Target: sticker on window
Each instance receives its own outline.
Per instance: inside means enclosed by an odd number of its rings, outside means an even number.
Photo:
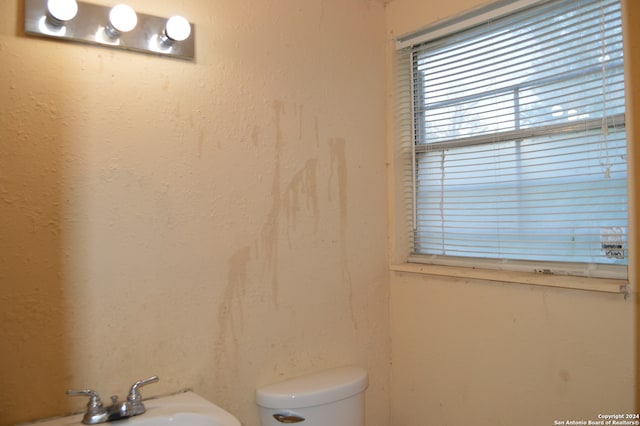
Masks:
[[[603,255],[610,259],[625,259],[624,243],[625,229],[621,227],[610,227],[608,228],[601,228],[600,232],[601,248]]]

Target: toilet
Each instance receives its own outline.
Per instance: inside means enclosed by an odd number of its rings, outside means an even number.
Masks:
[[[295,378],[261,388],[256,391],[256,402],[260,409],[261,426],[280,426],[284,423],[300,423],[300,426],[364,426],[364,391],[368,384],[367,372],[363,368],[352,366],[332,369]]]

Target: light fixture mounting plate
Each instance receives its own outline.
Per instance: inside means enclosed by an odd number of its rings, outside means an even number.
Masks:
[[[188,60],[193,60],[195,52],[195,25],[191,23],[191,34],[186,40],[173,43],[169,45],[161,42],[167,19],[137,12],[138,22],[135,28],[129,32],[119,34],[118,38],[111,38],[103,32],[109,22],[109,14],[111,7],[82,2],[78,2],[78,11],[77,16],[60,26],[56,26],[47,21],[47,0],[25,0],[25,9],[24,26],[26,34],[56,39],[140,52]]]

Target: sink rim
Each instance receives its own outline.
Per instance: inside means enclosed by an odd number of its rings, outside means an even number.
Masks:
[[[170,418],[179,414],[195,414],[207,417],[211,417],[222,426],[242,426],[237,418],[222,408],[192,391],[190,390],[167,396],[154,397],[143,401],[147,410],[144,414],[115,422],[100,424],[110,426],[119,424],[123,426],[128,425],[134,426],[138,423],[142,422],[146,423],[154,419]],[[27,423],[23,423],[18,426],[87,426],[82,423],[83,414],[76,414],[74,415],[42,419]]]
[[[231,414],[217,405],[204,398],[192,391],[187,391],[172,395],[144,400],[146,410],[145,414],[124,420],[133,423],[137,420],[141,421],[147,419],[160,418],[178,415],[179,414],[196,414],[213,416],[221,421],[223,426],[241,426],[241,423]]]

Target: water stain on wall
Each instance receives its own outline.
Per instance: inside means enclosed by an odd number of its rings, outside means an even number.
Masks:
[[[292,131],[294,139],[300,137],[304,140],[303,108],[296,105],[294,115],[287,118],[284,102],[277,100],[271,104],[274,142],[271,162],[264,163],[272,165],[272,179],[270,183],[270,201],[259,234],[253,242],[234,252],[228,261],[228,281],[218,308],[218,334],[215,341],[215,363],[220,372],[216,380],[225,388],[225,383],[243,372],[233,370],[238,368],[237,360],[250,343],[243,340],[246,328],[254,324],[249,324],[252,313],[247,311],[247,297],[263,294],[261,286],[271,286],[263,291],[271,296],[271,305],[278,311],[280,289],[282,244],[294,245],[302,238],[308,239],[309,232],[318,233],[320,226],[319,174],[327,177],[329,203],[335,203],[337,209],[330,223],[336,223],[336,233],[339,237],[340,281],[344,287],[354,328],[358,328],[354,311],[353,286],[348,262],[347,243],[348,214],[347,205],[347,170],[346,143],[343,138],[332,138],[326,146],[325,155],[318,158],[309,158],[292,170],[291,164],[285,164],[288,129]],[[318,120],[311,123],[311,139],[308,144],[319,145]],[[252,145],[260,145],[260,127],[254,126],[251,133]],[[247,275],[256,271],[262,279],[253,282]],[[289,362],[297,362],[295,357]],[[230,374],[222,372],[229,370]]]
[[[306,209],[311,210],[314,218],[314,233],[318,228],[319,212],[317,194],[317,159],[310,159],[305,164],[293,177],[283,193],[281,203],[284,209],[287,221],[287,230],[295,228],[297,221],[297,216],[301,207],[301,203],[300,198],[304,196]]]
[[[314,219],[314,233],[317,229],[319,217],[317,174],[318,159],[310,159],[294,174],[286,185],[282,186],[282,156],[285,140],[282,125],[283,116],[285,112],[284,103],[276,100],[273,104],[273,122],[275,129],[275,153],[273,179],[271,189],[272,203],[261,231],[261,239],[258,252],[264,253],[263,261],[271,280],[272,295],[274,305],[278,307],[278,287],[279,241],[281,230],[287,233],[295,228],[298,218],[298,214],[303,205],[304,198],[304,207],[312,211]],[[296,109],[296,114],[299,118],[299,137],[303,138],[303,107],[299,105]],[[280,221],[283,217],[286,221],[286,227],[282,230]]]
[[[267,274],[270,275],[273,301],[275,306],[278,307],[278,264],[279,256],[278,238],[279,232],[280,198],[281,186],[280,182],[281,176],[281,161],[283,142],[283,136],[281,120],[284,113],[284,101],[274,101],[272,106],[273,110],[273,122],[275,129],[275,153],[274,170],[271,190],[272,200],[272,205],[267,215],[267,219],[261,230],[261,248],[263,248],[265,253],[265,267],[268,269]]]
[[[315,233],[319,226],[318,184],[317,177],[318,160],[314,158],[309,159],[290,177],[284,177],[282,160],[285,143],[285,131],[283,127],[285,108],[283,101],[276,101],[272,104],[275,141],[273,163],[273,177],[271,183],[271,202],[259,235],[252,243],[235,251],[228,261],[227,283],[218,307],[217,320],[218,333],[215,339],[214,356],[218,373],[216,379],[223,392],[227,391],[228,383],[241,374],[237,360],[248,343],[243,338],[250,313],[246,312],[247,294],[260,294],[258,287],[271,284],[272,305],[278,308],[279,264],[280,249],[284,237],[295,231],[298,222],[304,219],[300,216],[306,211],[313,215],[313,229]],[[262,270],[263,279],[252,283],[248,276],[249,272],[256,270]],[[254,145],[259,145],[260,131],[259,126],[253,126],[251,140]]]
[[[204,130],[202,128],[199,132],[198,139],[198,158],[200,159],[202,158],[204,142],[205,140]]]
[[[259,126],[254,126],[252,130],[251,137],[252,142],[254,146],[258,146],[259,142],[260,132],[260,130]]]
[[[335,178],[334,171],[337,175],[337,184],[339,195],[340,221],[341,229],[341,235],[343,238],[346,231],[347,221],[346,199],[347,197],[347,173],[346,160],[345,141],[341,138],[336,138],[331,140],[330,144],[331,156],[331,168],[330,181],[328,186],[331,190],[334,186],[333,182]],[[329,199],[331,199],[331,192],[329,192]]]
[[[349,303],[352,321],[356,330],[358,326],[354,311],[353,290],[353,285],[348,262],[347,239],[346,235],[348,226],[347,205],[347,173],[346,150],[346,144],[344,138],[333,138],[330,143],[330,148],[331,172],[329,178],[329,198],[331,201],[332,195],[331,189],[337,186],[338,190],[339,211],[340,219],[340,243],[341,253],[340,260],[343,283],[347,284],[349,291]]]
[[[304,118],[303,105],[298,105],[296,108],[296,113],[298,117],[299,121],[299,123],[298,140],[302,140],[303,134]]]
[[[561,370],[558,374],[559,378],[565,383],[570,381],[571,379],[571,374],[566,370]]]
[[[224,356],[228,361],[232,361],[237,358],[239,349],[239,337],[238,332],[242,332],[243,326],[244,313],[242,301],[246,293],[247,279],[247,268],[251,258],[251,254],[250,247],[246,246],[236,251],[229,260],[228,265],[228,274],[227,285],[224,291],[222,300],[218,307],[218,322],[219,334],[215,342],[215,350],[214,355],[216,364],[218,371],[222,371],[221,365]],[[237,363],[227,361],[226,366],[233,368],[238,368]],[[223,380],[218,380],[221,385],[226,382]]]

